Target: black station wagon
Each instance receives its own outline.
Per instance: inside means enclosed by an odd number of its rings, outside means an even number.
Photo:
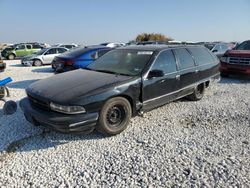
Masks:
[[[132,46],[119,48],[109,52],[88,66],[87,69],[80,69],[38,81],[30,85],[26,90],[28,96],[20,101],[20,105],[28,121],[35,125],[40,125],[48,127],[64,133],[69,133],[92,132],[95,128],[106,135],[114,135],[123,131],[127,126],[131,117],[165,104],[171,101],[184,97],[186,97],[191,100],[199,100],[203,97],[205,90],[213,79],[219,78],[219,60],[209,50],[201,46],[151,45],[149,46]]]

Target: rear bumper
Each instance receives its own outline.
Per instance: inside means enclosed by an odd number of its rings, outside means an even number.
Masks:
[[[97,123],[98,117],[99,116],[97,112],[95,113],[90,113],[73,115],[69,115],[55,112],[51,111],[46,111],[31,105],[28,98],[25,98],[20,101],[20,106],[24,113],[26,120],[33,124],[34,125],[38,126],[39,125],[58,131],[64,133],[80,133],[89,132],[93,131]]]
[[[250,66],[248,65],[242,65],[232,64],[221,62],[220,67],[220,72],[226,74],[239,74],[250,75]]]

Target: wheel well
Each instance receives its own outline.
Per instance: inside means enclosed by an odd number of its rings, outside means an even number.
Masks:
[[[41,62],[43,65],[43,63],[40,59],[36,58],[34,59],[33,60],[33,65],[36,60],[37,60]]]
[[[7,55],[9,56],[10,55],[14,55],[16,58],[16,54],[12,52]]]
[[[208,86],[209,88],[210,81],[206,81],[205,84],[206,89]]]
[[[136,112],[134,102],[132,98],[130,96],[126,95],[119,95],[114,97],[122,97],[128,100],[130,104],[132,111],[132,115],[135,116],[136,114]]]

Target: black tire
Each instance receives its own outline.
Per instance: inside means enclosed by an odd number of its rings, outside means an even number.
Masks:
[[[205,83],[201,83],[203,84],[200,84],[196,87],[194,91],[191,95],[187,96],[187,99],[194,101],[197,101],[202,99],[204,95],[205,91]]]
[[[8,56],[8,60],[14,60],[15,58],[15,54],[9,54]]]
[[[11,115],[15,113],[17,109],[17,103],[13,101],[8,101],[4,104],[3,109],[4,115]]]
[[[110,136],[115,135],[120,133],[128,127],[129,122],[132,115],[131,105],[130,105],[129,101],[122,97],[117,97],[107,100],[101,110],[97,126],[97,130],[102,133]]]
[[[35,60],[34,59],[33,66],[42,66],[43,65],[41,61],[42,60],[37,60],[39,59]]]

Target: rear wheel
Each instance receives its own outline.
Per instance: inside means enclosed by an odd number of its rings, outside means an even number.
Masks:
[[[197,101],[203,98],[205,91],[205,84],[203,83],[201,84],[200,84],[196,87],[194,91],[191,95],[187,96],[187,99],[194,101]]]
[[[129,101],[122,97],[117,97],[111,99],[106,102],[101,110],[99,119],[98,121],[97,130],[102,133],[108,135],[114,135],[118,134],[127,128],[129,122],[132,115],[131,105],[130,105]]]
[[[42,66],[42,62],[39,60],[35,60],[33,63],[34,66]]]
[[[8,57],[9,60],[14,60],[15,59],[15,55],[13,54],[9,54]]]

